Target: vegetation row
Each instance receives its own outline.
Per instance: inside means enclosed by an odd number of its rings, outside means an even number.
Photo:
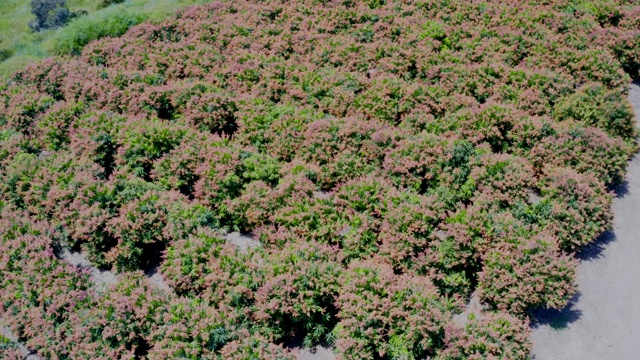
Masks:
[[[626,94],[629,81],[640,76],[640,5],[632,1],[348,1],[235,1],[192,7],[161,23],[137,25],[122,37],[91,42],[79,56],[50,58],[12,76],[0,89],[0,314],[22,343],[48,359],[287,359],[293,356],[287,345],[301,340],[306,347],[326,343],[343,359],[527,359],[531,346],[528,337],[531,311],[540,307],[563,308],[575,293],[575,253],[611,227],[611,188],[622,181],[628,160],[637,148],[636,124]],[[90,272],[64,262],[63,252],[84,252],[94,266],[119,273],[120,282],[102,292],[93,286]],[[251,232],[262,246],[246,249],[225,241],[226,231]],[[172,289],[168,292],[152,287],[143,272],[158,267]],[[16,345],[0,336],[0,355],[17,356]],[[483,309],[466,316],[465,305],[475,295]]]

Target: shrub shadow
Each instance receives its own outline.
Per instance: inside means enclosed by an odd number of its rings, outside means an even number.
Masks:
[[[558,330],[564,329],[579,319],[582,315],[582,311],[575,308],[575,305],[578,301],[581,295],[578,291],[564,308],[559,310],[547,308],[540,308],[534,309],[530,312],[531,324],[531,328],[535,329],[542,326],[549,326],[553,329]]]
[[[610,190],[614,192],[616,198],[623,198],[629,195],[629,184],[627,180],[626,179],[619,183],[614,186],[610,187]]]
[[[153,265],[149,267],[148,266],[145,270],[144,268],[143,271],[144,275],[148,278],[150,278],[157,275],[159,271],[159,265]]]
[[[581,261],[590,261],[603,258],[603,253],[606,248],[608,244],[616,240],[616,236],[614,230],[608,230],[603,233],[593,242],[587,245],[574,254],[575,258]]]

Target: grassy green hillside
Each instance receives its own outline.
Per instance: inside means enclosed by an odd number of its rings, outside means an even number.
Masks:
[[[87,11],[88,15],[77,18],[63,28],[55,29],[33,34],[27,24],[35,17],[31,14],[30,0],[1,0],[0,5],[0,77],[4,77],[35,61],[57,54],[62,54],[75,51],[87,42],[96,38],[107,36],[120,36],[131,26],[148,19],[153,20],[161,19],[188,5],[206,3],[211,0],[128,0],[121,4],[99,9],[100,0],[67,0],[67,4],[70,10],[75,12],[82,10]]]

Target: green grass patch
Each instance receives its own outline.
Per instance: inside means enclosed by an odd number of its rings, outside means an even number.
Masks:
[[[173,14],[178,10],[190,5],[206,3],[212,0],[126,0],[121,3],[105,7],[101,7],[103,0],[68,0],[67,4],[70,10],[74,12],[85,10],[88,14],[73,20],[63,27],[36,33],[32,32],[28,25],[34,17],[31,13],[30,0],[1,0],[0,5],[0,78],[6,77],[32,63],[38,60],[55,55],[79,54],[85,45],[94,40],[105,37],[118,37],[125,33],[129,28],[147,20],[157,21]]]

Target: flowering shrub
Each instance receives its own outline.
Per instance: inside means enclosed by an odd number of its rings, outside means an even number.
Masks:
[[[438,132],[451,132],[463,135],[464,138],[474,143],[485,143],[489,145],[494,152],[501,152],[510,145],[509,140],[509,134],[514,126],[520,122],[526,115],[517,111],[513,108],[499,103],[488,102],[476,107],[462,109],[443,118],[439,121],[434,123],[433,129]]]
[[[505,310],[515,314],[524,314],[527,310],[542,306],[559,309],[563,308],[575,292],[575,286],[573,280],[575,276],[575,263],[571,258],[560,253],[556,247],[555,239],[538,235],[526,240],[516,239],[510,239],[494,246],[493,250],[489,251],[483,260],[483,270],[479,273],[478,286],[480,299],[500,310]]]
[[[386,157],[384,163],[384,167],[397,186],[409,187],[419,191],[426,191],[429,187],[433,187],[437,182],[437,177],[442,169],[439,165],[447,159],[447,150],[451,149],[453,142],[447,139],[442,139],[434,134],[426,133],[422,133],[413,137],[406,138],[390,151]]]
[[[305,139],[304,134],[309,123],[319,120],[324,114],[308,106],[265,103],[259,99],[255,99],[254,102],[238,105],[237,117],[242,119],[242,125],[237,134],[238,142],[253,146],[258,149],[263,150],[279,160],[291,161],[297,153]]]
[[[323,340],[329,340],[330,333],[335,325],[337,311],[335,307],[336,298],[340,290],[339,278],[343,270],[337,259],[337,249],[323,245],[310,243],[295,243],[269,256],[267,260],[265,281],[256,292],[256,320],[264,322],[271,336],[277,339],[285,339],[304,334],[304,345],[311,346]]]
[[[585,84],[577,92],[557,103],[553,109],[554,117],[557,121],[563,121],[572,120],[588,126],[597,127],[605,131],[610,135],[619,137],[635,144],[637,136],[637,132],[633,116],[633,111],[630,105],[620,91],[610,90],[599,84]]]
[[[24,357],[22,350],[20,350],[17,344],[11,342],[7,339],[0,336],[0,354],[3,358],[11,360],[18,360]]]
[[[438,297],[436,290],[427,277],[395,276],[391,267],[375,262],[354,262],[342,277],[343,287],[338,299],[339,312],[337,317],[341,320],[335,328],[336,346],[339,354],[347,358],[373,359],[377,356],[385,356],[391,358],[405,357],[416,358],[433,355],[443,345],[446,321],[459,304],[449,299]]]
[[[570,255],[611,227],[611,195],[607,189],[623,180],[628,160],[637,147],[637,132],[624,87],[638,72],[638,4],[600,0],[567,5],[561,2],[470,1],[240,1],[194,6],[163,22],[139,24],[119,38],[104,38],[86,45],[82,54],[45,60],[0,83],[0,312],[21,342],[44,357],[61,359],[164,358],[289,358],[291,354],[279,345],[303,339],[308,347],[327,341],[342,358],[527,358],[527,311],[536,306],[562,307],[574,291],[575,264]],[[118,272],[119,284],[103,292],[93,290],[95,278],[63,261],[67,252],[81,252],[96,268]],[[452,318],[474,291],[494,313],[484,313],[461,330]],[[121,16],[98,32],[120,31],[142,18]],[[159,292],[142,273],[157,269],[170,287]],[[250,233],[260,245],[245,247],[232,232]],[[65,53],[89,39],[61,38]]]
[[[281,211],[302,202],[303,203],[312,198],[315,187],[312,182],[303,176],[297,175],[285,175],[274,188],[261,180],[254,181],[248,184],[241,195],[229,202],[229,209],[235,219],[234,225],[243,230],[251,230],[266,226],[276,222],[275,218]],[[279,176],[274,173],[274,177]]]
[[[471,172],[470,177],[473,181],[478,192],[491,197],[495,201],[505,204],[512,204],[526,199],[528,195],[528,189],[533,186],[534,175],[532,167],[526,159],[506,154],[487,154],[480,157]]]
[[[409,193],[400,197],[390,197],[391,203],[381,222],[379,238],[380,246],[380,253],[392,261],[394,268],[407,269],[412,267],[416,260],[429,246],[434,240],[433,234],[443,215],[442,205],[434,196],[430,197]]]
[[[195,170],[195,175],[197,180],[194,185],[194,197],[223,214],[226,208],[224,201],[239,196],[243,186],[243,181],[239,174],[241,163],[241,152],[238,148],[219,146],[217,147],[203,147],[201,151],[204,161],[200,162]]]
[[[565,130],[543,139],[531,150],[531,157],[536,170],[543,172],[554,167],[570,167],[580,173],[592,175],[608,185],[619,183],[623,178],[627,165],[629,153],[628,146],[620,139],[606,135],[602,130],[595,128],[575,128]]]
[[[216,359],[216,353],[225,345],[237,337],[230,322],[223,313],[217,311],[199,299],[174,298],[166,307],[166,311],[160,312],[155,317],[161,325],[153,329],[150,334],[150,338],[154,345],[149,351],[148,358],[153,359],[177,358],[186,359]]]
[[[366,121],[356,118],[347,118],[339,121],[319,120],[308,125],[307,131],[304,135],[305,140],[301,145],[301,151],[304,161],[319,165],[318,177],[317,181],[322,188],[327,189],[333,188],[337,184],[345,182],[366,174],[370,174],[379,167],[384,154],[384,149],[391,143],[392,135],[385,132],[382,125],[375,121]]]
[[[73,357],[88,356],[94,356],[106,359],[110,357],[133,358],[144,356],[148,353],[153,330],[158,326],[157,318],[165,311],[166,297],[156,290],[151,288],[140,274],[132,274],[121,281],[114,290],[96,301],[89,312],[78,312],[75,321],[86,326],[85,332],[76,334],[77,338],[89,346],[75,350],[84,350],[84,354],[79,352],[72,355]],[[95,355],[88,355],[92,350]],[[72,342],[66,346],[73,346]]]
[[[117,269],[122,270],[145,269],[160,257],[160,253],[169,241],[180,238],[192,232],[202,222],[208,226],[206,215],[198,208],[186,209],[191,205],[179,203],[185,201],[182,195],[168,192],[160,194],[152,190],[147,192],[139,198],[131,200],[121,208],[118,215],[108,222],[108,231],[118,243],[106,254],[107,260],[114,263]]]
[[[539,218],[538,222],[558,236],[560,247],[564,249],[575,250],[593,241],[607,229],[611,227],[612,216],[611,207],[612,195],[605,188],[601,182],[591,176],[578,174],[572,170],[561,168],[557,168],[541,180],[541,193],[544,199],[535,206],[535,212]]]
[[[73,330],[73,312],[91,305],[91,296],[88,274],[79,271],[55,258],[51,246],[51,239],[45,236],[46,223],[31,224],[25,221],[27,217],[24,213],[15,213],[5,208],[2,215],[2,232],[0,240],[3,248],[1,265],[3,274],[0,284],[1,294],[0,310],[8,326],[12,328],[20,340],[25,339],[28,347],[38,350],[44,355],[56,354],[63,345],[59,343],[55,335]]]
[[[268,227],[261,229],[260,236],[261,241],[268,243],[280,243],[285,242],[291,238],[301,238],[306,240],[334,244],[338,244],[341,238],[340,234],[347,230],[347,221],[332,205],[331,200],[319,199],[315,199],[308,202],[297,202],[288,207],[283,208],[275,214],[274,226]]]
[[[199,178],[196,171],[204,159],[203,156],[207,148],[207,142],[214,142],[216,139],[204,134],[201,138],[193,138],[185,139],[175,148],[153,162],[153,166],[150,177],[165,188],[172,190],[177,190],[187,196],[194,196],[195,185]]]
[[[208,272],[207,264],[212,259],[222,255],[225,248],[232,248],[232,244],[224,246],[225,242],[220,235],[209,229],[199,229],[196,234],[191,235],[187,238],[178,239],[171,244],[166,251],[165,259],[162,266],[163,272],[167,275],[167,279],[172,288],[179,294],[186,294],[190,292],[201,292],[205,287],[205,279]]]
[[[528,338],[530,331],[528,322],[503,312],[482,313],[480,317],[473,316],[460,334],[453,335],[449,345],[436,359],[443,360],[499,358],[510,359],[528,359],[532,346]]]

